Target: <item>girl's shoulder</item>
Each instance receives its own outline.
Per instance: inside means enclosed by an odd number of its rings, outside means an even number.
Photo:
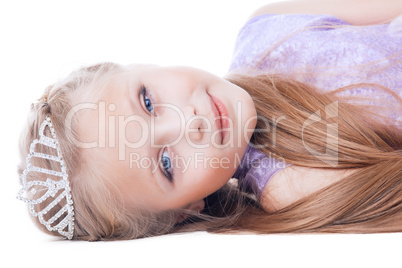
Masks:
[[[366,26],[354,26],[343,20],[333,15],[297,14],[262,14],[253,17],[244,24],[237,36],[232,56],[232,61],[229,71],[237,69],[248,69],[267,55],[271,56],[269,63],[274,64],[276,71],[279,66],[278,61],[284,61],[301,64],[322,64],[323,60],[332,64],[349,68],[351,64],[342,62],[342,60],[357,61],[352,64],[367,64],[359,59],[370,60],[375,56],[374,61],[385,59],[401,52],[400,47],[402,43],[402,15],[389,24],[385,24]],[[339,62],[329,59],[335,55]],[[371,54],[369,58],[366,54]]]
[[[348,169],[336,170],[312,168],[292,165],[280,171],[272,177],[263,191],[261,201],[261,206],[268,212],[273,212],[281,209],[311,194],[339,181],[351,175],[360,169]]]
[[[305,14],[316,15],[325,14],[333,16],[347,22],[352,25],[368,25],[373,24],[388,23],[402,14],[402,2],[399,0],[379,0],[365,1],[363,2],[359,0],[301,0],[297,1],[291,1],[271,3],[261,7],[254,12],[251,16],[251,18],[266,14]]]

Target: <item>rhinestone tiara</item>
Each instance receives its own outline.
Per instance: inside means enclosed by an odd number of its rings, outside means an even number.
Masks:
[[[17,198],[29,204],[29,212],[35,217],[38,217],[40,223],[44,225],[49,231],[56,231],[63,236],[72,240],[74,229],[74,212],[73,203],[71,195],[71,191],[65,166],[59,146],[51,120],[48,115],[41,125],[39,131],[40,138],[33,141],[30,145],[29,153],[26,159],[26,167],[21,176],[22,188],[18,193]],[[60,163],[60,171],[51,170],[34,166],[30,163],[33,157],[46,159]],[[35,148],[38,143],[52,148],[57,150],[57,156],[45,154],[39,152],[35,152]],[[27,176],[29,172],[37,172],[43,174],[43,180],[27,180]],[[48,220],[45,219],[45,215],[60,203],[65,205],[59,210]],[[46,201],[50,197],[55,198],[45,207],[39,211],[34,206]],[[45,127],[49,127],[52,138],[44,135]],[[61,178],[58,180],[52,180],[46,176],[50,175]],[[23,196],[30,194],[35,197],[31,199]],[[37,192],[40,197],[35,196]],[[40,195],[40,191],[45,194]]]

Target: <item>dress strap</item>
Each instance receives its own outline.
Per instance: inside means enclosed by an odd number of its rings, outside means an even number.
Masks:
[[[233,177],[238,179],[240,189],[241,189],[247,192],[255,194],[260,201],[264,189],[269,181],[275,174],[284,169],[292,165],[272,156],[268,155],[257,149],[249,145],[248,146],[245,153],[241,161],[240,165],[234,174]]]

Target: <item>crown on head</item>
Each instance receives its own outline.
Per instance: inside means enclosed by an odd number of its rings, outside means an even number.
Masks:
[[[63,236],[72,240],[74,229],[74,211],[67,171],[63,159],[51,120],[48,115],[41,125],[39,131],[40,138],[33,141],[30,145],[29,153],[26,159],[26,167],[21,176],[22,188],[19,192],[17,198],[28,203],[30,212],[34,217],[38,217],[40,223],[44,225],[50,231],[57,231]],[[51,170],[31,165],[31,159],[34,157],[56,162],[60,166],[60,170]],[[50,147],[56,150],[57,156],[42,153],[35,151],[36,144],[41,144],[46,147]],[[42,175],[43,180],[30,180],[27,175],[31,172],[36,172]],[[48,127],[52,137],[45,136],[44,132],[46,127]],[[51,209],[54,214],[51,218],[45,216]],[[48,205],[39,210],[37,205],[43,203]],[[61,178],[56,180],[49,178],[48,174],[53,178]],[[47,200],[50,196],[54,199]],[[25,197],[30,195],[34,198]],[[54,211],[60,207],[59,211]]]

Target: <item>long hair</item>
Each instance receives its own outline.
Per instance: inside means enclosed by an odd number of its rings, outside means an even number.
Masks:
[[[249,231],[259,233],[326,233],[330,232],[351,233],[402,232],[402,134],[401,127],[388,117],[380,114],[380,106],[367,104],[367,99],[339,94],[349,89],[366,88],[382,90],[393,96],[393,100],[382,106],[398,115],[402,114],[402,99],[394,91],[380,84],[368,83],[360,83],[352,84],[330,91],[324,88],[318,88],[306,81],[314,81],[317,77],[311,73],[296,70],[283,74],[264,68],[264,64],[271,62],[270,53],[280,44],[296,33],[292,33],[253,60],[247,68],[230,73],[226,77],[229,81],[245,89],[253,98],[258,116],[256,129],[251,138],[250,142],[268,155],[274,155],[294,165],[325,170],[353,170],[353,173],[341,179],[335,179],[331,184],[276,211],[267,211],[251,196],[243,193],[241,188],[229,185],[205,199],[207,206],[203,213],[225,220],[214,219],[181,226],[185,230],[207,230],[213,232],[226,232]],[[375,63],[356,67],[363,71],[375,73],[395,65],[400,66],[399,53],[385,60],[389,62],[386,67],[379,68]],[[321,78],[326,79],[330,73],[324,71]],[[324,28],[331,27],[335,28],[344,26],[324,26]],[[258,131],[266,130],[268,126],[271,131]],[[277,65],[276,58],[273,64]]]
[[[384,119],[384,124],[367,115],[366,108],[350,104],[331,93],[323,93],[313,87],[285,77],[265,75],[255,76],[236,74],[227,79],[248,91],[254,100],[259,117],[256,129],[266,128],[267,121],[275,127],[276,132],[255,131],[250,142],[259,145],[265,145],[261,148],[265,153],[277,155],[294,165],[326,169],[357,169],[354,173],[283,208],[273,212],[267,212],[253,204],[241,209],[242,213],[237,215],[235,221],[230,225],[215,227],[211,225],[211,231],[247,230],[262,233],[303,232],[355,232],[360,233],[383,232],[402,232],[402,132],[394,125]],[[333,103],[337,104],[337,116],[322,117],[305,129],[304,125],[318,110],[323,115]],[[216,197],[213,206],[226,204]],[[317,155],[311,153],[311,147],[316,152],[325,152]],[[328,135],[328,133],[337,133],[337,135]],[[281,116],[282,120],[274,120]]]
[[[232,180],[218,191],[205,198],[206,208],[200,213],[183,209],[158,213],[123,205],[123,199],[117,188],[105,174],[91,160],[84,157],[73,141],[78,139],[74,129],[79,123],[73,120],[70,130],[63,125],[64,119],[71,108],[97,87],[101,78],[122,68],[118,65],[107,63],[80,69],[59,83],[48,88],[40,100],[46,98],[47,106],[41,101],[32,106],[26,130],[22,133],[20,145],[21,161],[28,153],[28,145],[38,136],[37,129],[47,115],[51,116],[69,174],[75,211],[75,239],[92,240],[130,239],[179,232],[203,230],[215,232],[250,231],[260,233],[315,232],[402,232],[402,134],[393,124],[382,123],[370,116],[366,116],[364,107],[343,102],[341,97],[331,93],[322,93],[314,87],[283,76],[265,74],[256,76],[233,74],[227,77],[229,81],[247,90],[253,99],[259,116],[256,129],[264,129],[268,123],[276,126],[275,134],[255,131],[250,142],[261,147],[264,152],[276,154],[294,165],[328,169],[359,169],[354,173],[275,212],[266,212],[252,195],[243,191]],[[337,116],[322,117],[306,128],[304,124],[314,114],[331,112],[333,102],[337,104]],[[46,168],[51,168],[49,160],[39,159],[35,165]],[[190,216],[184,222],[177,224],[178,215],[185,213]],[[26,168],[22,160],[18,169],[20,174]],[[330,152],[326,154],[311,155],[312,150],[316,152]],[[337,135],[327,135],[332,132],[337,125]]]

